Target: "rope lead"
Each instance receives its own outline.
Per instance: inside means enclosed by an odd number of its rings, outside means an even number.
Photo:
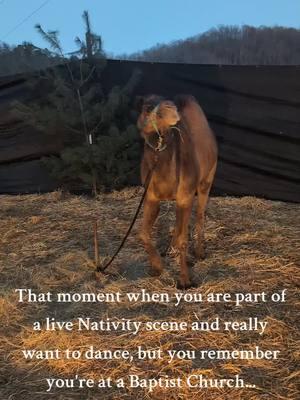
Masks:
[[[96,269],[97,272],[103,272],[109,267],[121,250],[125,243],[135,223],[142,206],[148,190],[152,176],[157,164],[158,160],[158,155],[156,155],[156,157],[154,165],[150,171],[149,171],[145,181],[144,187],[144,191],[137,209],[135,213],[134,217],[122,241],[117,250],[108,262],[101,268],[99,265]]]

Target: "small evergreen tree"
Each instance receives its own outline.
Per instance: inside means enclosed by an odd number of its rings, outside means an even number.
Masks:
[[[99,187],[118,187],[126,183],[128,174],[132,173],[138,166],[140,147],[140,143],[130,107],[130,96],[139,78],[139,71],[135,71],[127,84],[123,87],[113,87],[108,94],[104,93],[101,83],[102,73],[106,64],[106,59],[102,46],[101,38],[92,32],[89,16],[87,10],[83,14],[85,26],[85,40],[75,39],[78,50],[72,54],[70,59],[65,59],[59,39],[57,30],[45,32],[40,25],[35,26],[37,30],[50,45],[56,57],[60,57],[64,67],[49,70],[34,86],[49,91],[48,95],[37,103],[33,103],[28,106],[20,103],[16,107],[19,114],[44,132],[63,130],[63,143],[64,147],[59,157],[50,157],[46,161],[54,175],[60,179],[61,183],[71,189],[79,186],[86,189],[92,187],[95,194]]]

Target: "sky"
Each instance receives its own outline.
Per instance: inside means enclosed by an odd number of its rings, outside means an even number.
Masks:
[[[42,49],[48,46],[35,30],[34,25],[39,22],[44,30],[59,30],[61,43],[65,53],[76,50],[74,42],[76,36],[83,37],[84,27],[81,16],[84,10],[89,11],[93,31],[102,37],[105,51],[111,55],[128,54],[149,48],[159,43],[168,43],[175,40],[184,39],[204,32],[220,25],[235,25],[272,26],[277,25],[300,28],[300,0],[0,0],[0,40],[12,45],[20,44],[24,41],[31,42]]]

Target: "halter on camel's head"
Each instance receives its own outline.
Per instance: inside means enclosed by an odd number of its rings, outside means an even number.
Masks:
[[[138,120],[138,126],[145,141],[150,147],[156,151],[163,151],[167,146],[163,143],[164,135],[168,133],[172,127],[174,127],[180,119],[177,109],[176,105],[171,101],[163,99],[157,96],[151,96],[146,98],[143,106],[142,112]],[[152,145],[150,141],[150,136],[154,133],[156,133],[158,137],[157,145]]]

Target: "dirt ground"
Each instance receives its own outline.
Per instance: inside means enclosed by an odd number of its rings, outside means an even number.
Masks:
[[[31,288],[37,292],[129,292],[143,289],[172,295],[176,290],[178,267],[174,259],[166,256],[164,273],[158,278],[149,275],[147,258],[137,238],[140,217],[123,250],[106,275],[95,276],[93,258],[93,222],[96,217],[99,222],[99,244],[101,261],[105,261],[118,246],[130,223],[141,195],[141,189],[136,188],[99,196],[97,200],[58,192],[40,195],[0,196],[0,353],[0,400],[75,399],[192,399],[244,399],[300,399],[300,392],[296,390],[300,380],[299,295],[300,205],[265,200],[249,197],[239,198],[212,198],[208,206],[206,226],[207,258],[197,263],[191,254],[192,276],[198,287],[190,289],[190,293],[226,292],[231,293],[265,292],[272,293],[287,288],[287,301],[282,303],[243,304],[238,307],[232,304],[182,304],[175,308],[173,304],[109,303],[86,304],[82,303],[18,303],[15,288]],[[241,320],[252,317],[260,317],[269,323],[263,335],[253,332],[195,332],[141,331],[137,335],[91,331],[53,332],[33,330],[33,322],[45,320],[47,316],[66,321],[85,316],[96,320],[105,316],[113,320],[132,319],[139,321],[163,320],[167,321],[204,319]],[[148,349],[162,348],[165,352],[169,349],[251,349],[257,346],[263,349],[280,350],[278,360],[198,360],[175,360],[170,363],[163,359],[129,361],[125,360],[24,360],[21,349],[83,349],[91,345],[97,348],[125,348],[134,352],[139,344]],[[45,377],[73,377],[77,374],[81,377],[96,379],[109,376],[114,378],[137,374],[142,378],[202,374],[209,378],[221,378],[237,374],[256,387],[237,389],[159,388],[150,393],[147,388],[107,389],[56,389],[50,393],[46,393]],[[155,233],[160,251],[168,245],[170,229],[174,224],[174,205],[165,203],[162,207]]]

